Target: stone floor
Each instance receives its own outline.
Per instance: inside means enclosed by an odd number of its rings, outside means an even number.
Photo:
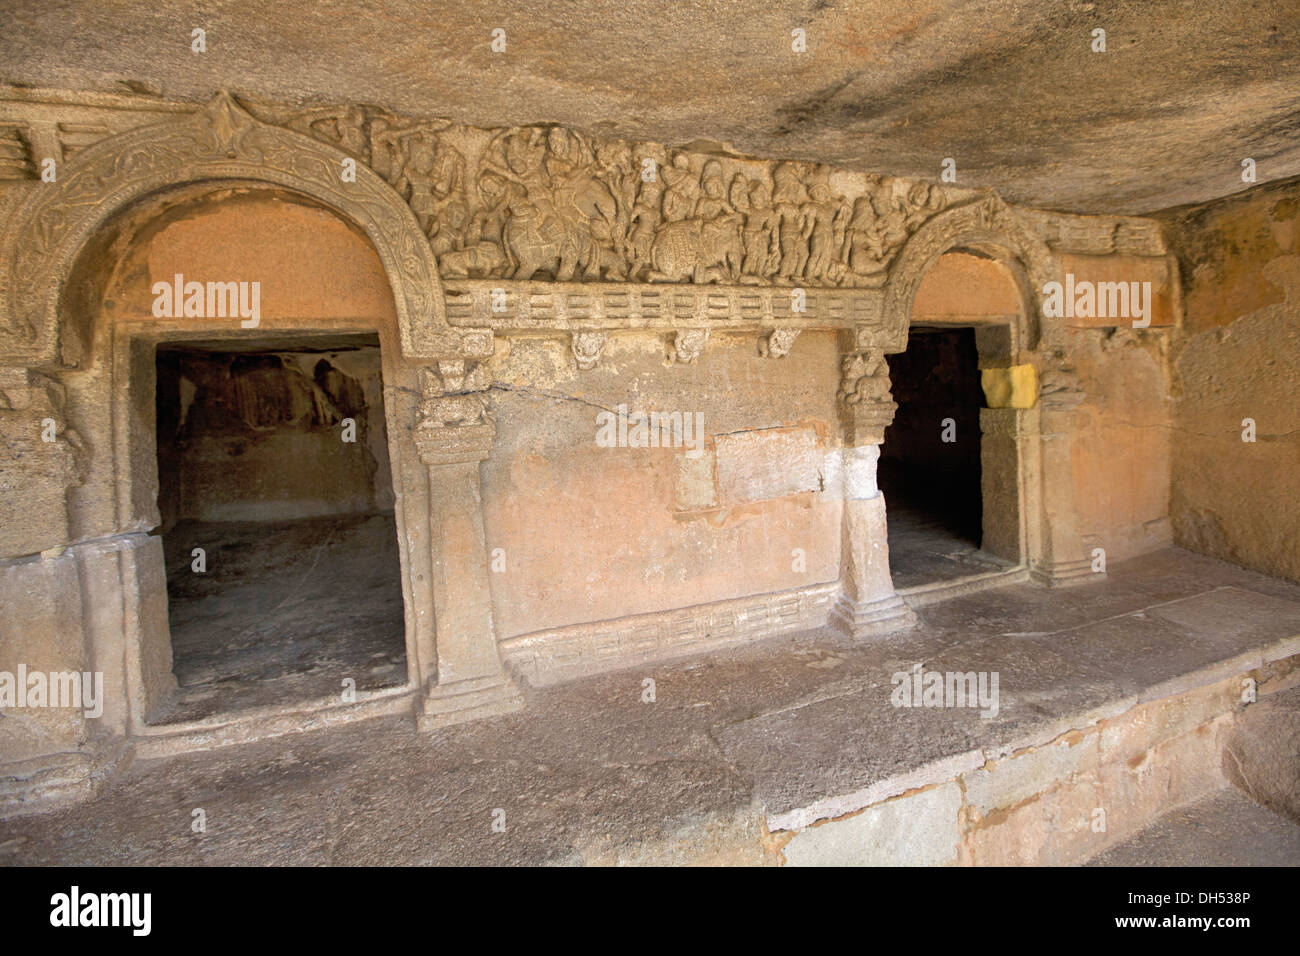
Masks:
[[[979,513],[965,514],[956,503],[931,490],[910,493],[906,486],[896,486],[891,490],[884,490],[889,512],[889,568],[897,591],[1003,570],[1012,565],[980,550]]]
[[[978,535],[960,529],[960,524],[924,500],[895,492],[886,493],[891,572],[895,588],[900,591],[1008,568],[1010,564],[980,550]]]
[[[1018,583],[921,608],[921,627],[888,640],[855,643],[823,629],[706,657],[644,666],[543,690],[528,690],[525,711],[421,736],[407,717],[391,717],[185,756],[136,761],[109,779],[95,800],[70,809],[0,821],[0,863],[502,864],[588,862],[774,862],[779,858],[765,821],[839,794],[850,794],[950,755],[996,748],[1029,734],[1049,734],[1095,708],[1176,683],[1190,672],[1254,654],[1300,634],[1300,588],[1178,549],[1111,566],[1108,578],[1064,590]],[[962,708],[896,709],[890,705],[891,675],[921,662],[929,669],[999,670],[1001,703],[996,719]],[[192,832],[195,809],[205,813],[206,833]],[[645,678],[655,680],[654,702],[645,702]]]
[[[1134,867],[1219,865],[1237,867],[1260,866],[1300,866],[1300,826],[1256,804],[1236,789],[1226,788],[1197,802],[1169,812],[1131,838],[1093,859],[1089,865]]]
[[[393,514],[339,516],[266,523],[214,523],[182,522],[164,534],[173,666],[181,690],[158,723],[199,719],[214,714],[340,695],[344,678],[352,678],[361,692],[406,684],[404,617],[396,529]],[[202,546],[207,553],[207,572],[193,573],[191,551]]]

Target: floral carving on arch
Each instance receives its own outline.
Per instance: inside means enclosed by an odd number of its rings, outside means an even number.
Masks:
[[[892,341],[905,342],[915,294],[927,271],[942,254],[957,249],[969,249],[989,255],[1013,270],[1024,299],[1023,318],[1020,340],[1029,349],[1036,349],[1043,333],[1041,299],[1036,291],[1057,277],[1058,263],[1046,243],[1032,233],[995,194],[982,199],[946,210],[929,219],[909,238],[892,265],[884,291],[883,323]]]
[[[252,181],[276,185],[315,199],[361,228],[375,248],[393,289],[403,357],[414,360],[480,358],[492,353],[492,332],[488,329],[450,327],[445,316],[443,292],[433,251],[410,208],[384,179],[360,162],[355,165],[355,181],[343,181],[344,164],[356,162],[341,150],[308,136],[257,120],[225,93],[220,93],[202,109],[179,120],[139,127],[108,138],[78,153],[53,183],[30,184],[30,194],[8,219],[0,245],[11,260],[0,278],[0,362],[49,368],[80,362],[80,343],[60,334],[59,308],[63,290],[78,254],[92,235],[113,216],[145,196],[180,185],[208,181]]]

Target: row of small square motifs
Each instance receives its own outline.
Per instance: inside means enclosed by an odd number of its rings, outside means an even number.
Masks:
[[[535,321],[607,319],[612,320],[655,320],[666,314],[679,321],[743,319],[779,321],[787,315],[798,318],[818,318],[833,321],[846,321],[871,315],[865,298],[806,292],[801,313],[784,301],[788,290],[768,290],[751,293],[721,293],[704,291],[652,292],[610,292],[599,295],[534,293],[521,297],[510,291],[504,292],[504,310],[494,313],[491,289],[468,293],[449,293],[445,299],[449,321],[471,321],[477,308],[480,320],[489,320],[492,314],[506,314]]]

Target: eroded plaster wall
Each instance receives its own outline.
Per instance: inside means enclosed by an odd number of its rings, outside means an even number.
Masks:
[[[1218,202],[1163,213],[1168,238],[1180,261],[1186,324],[1175,342],[1172,359],[1173,407],[1172,522],[1179,545],[1275,575],[1300,581],[1300,404],[1296,384],[1300,379],[1300,179],[1251,190]],[[1254,442],[1243,440],[1249,418],[1254,422]]]
[[[835,395],[840,359],[833,333],[805,332],[784,359],[760,358],[754,334],[715,335],[695,365],[670,363],[662,336],[642,332],[613,335],[597,367],[578,371],[563,339],[517,338],[499,352],[492,396],[498,430],[493,455],[483,465],[485,521],[489,547],[503,549],[506,572],[492,575],[497,634],[503,639],[536,630],[684,607],[835,580],[839,566],[839,500],[822,490],[828,479],[826,457],[838,442]],[[621,404],[627,414],[654,411],[687,415],[702,430],[695,445],[665,448],[601,447],[598,416],[617,415]]]

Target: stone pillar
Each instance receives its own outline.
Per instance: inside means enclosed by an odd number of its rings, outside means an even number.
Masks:
[[[1053,587],[1086,582],[1096,579],[1090,551],[1078,527],[1072,445],[1078,435],[1088,427],[1090,418],[1086,410],[1079,408],[1085,397],[1076,371],[1066,357],[1064,350],[1059,349],[1042,370],[1039,471],[1041,476],[1041,525],[1038,554],[1031,570],[1035,578]]]
[[[418,722],[423,731],[474,719],[516,711],[523,706],[522,695],[504,670],[495,635],[489,581],[489,564],[483,524],[479,464],[489,456],[496,429],[480,389],[486,386],[481,367],[466,374],[464,362],[442,362],[436,372],[425,368],[420,421],[414,433],[418,452],[429,473],[430,542],[437,665],[436,683],[429,685]]]
[[[876,483],[876,467],[886,427],[892,422],[897,406],[890,395],[888,369],[882,349],[863,347],[863,332],[856,333],[851,351],[843,358],[840,397],[844,442],[843,507],[841,538],[841,594],[831,614],[831,623],[841,631],[855,638],[874,637],[913,627],[917,616],[895,592],[890,571],[885,500]]]
[[[1039,413],[1037,375],[1033,365],[1023,364],[1004,367],[981,367],[981,382],[987,407],[980,409],[981,444],[982,550],[999,558],[1028,566],[1032,555],[1027,517],[1040,512],[1038,459],[1027,450],[1037,438]]]

